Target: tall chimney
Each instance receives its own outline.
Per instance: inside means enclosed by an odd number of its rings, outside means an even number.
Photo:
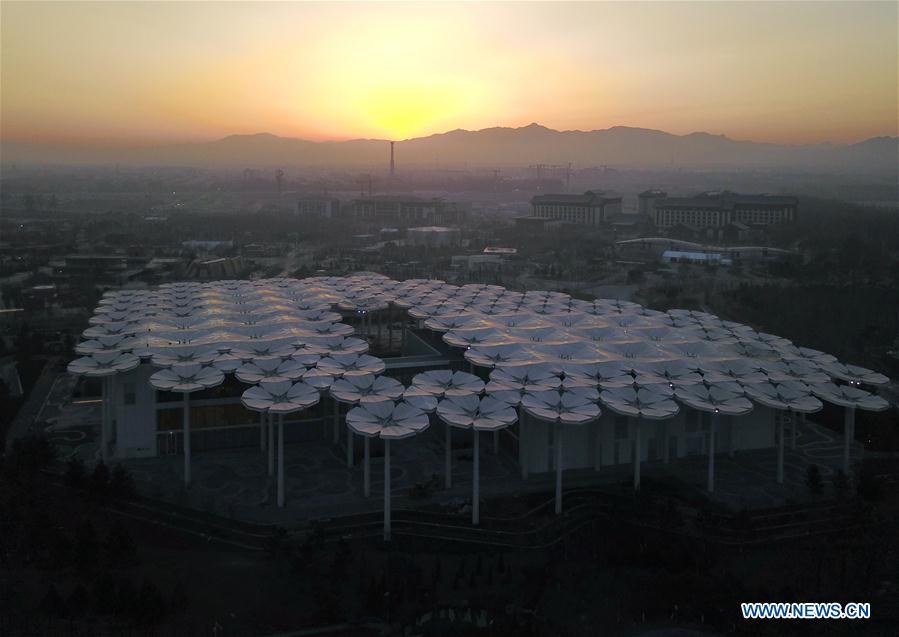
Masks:
[[[393,178],[395,173],[394,148],[395,141],[390,141],[390,177]]]

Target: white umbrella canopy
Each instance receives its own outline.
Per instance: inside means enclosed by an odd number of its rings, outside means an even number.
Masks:
[[[567,388],[590,387],[600,387],[604,389],[629,386],[633,384],[635,378],[632,374],[633,364],[628,362],[620,361],[606,361],[603,362],[585,365],[566,365],[563,369],[565,376],[562,385]]]
[[[871,411],[881,411],[888,408],[889,404],[884,398],[850,385],[839,385],[832,383],[811,384],[811,390],[813,394],[822,400],[832,404],[852,409],[861,409]]]
[[[464,358],[474,365],[489,368],[532,364],[538,361],[519,344],[506,344],[491,346],[481,345],[470,348],[464,354]]]
[[[561,392],[557,391],[547,391],[529,392],[522,397],[521,406],[528,415],[542,420],[561,424],[580,425],[593,421],[600,416],[601,412],[594,400],[595,392],[591,394],[588,388],[575,388],[570,391]]]
[[[734,381],[742,384],[751,383],[758,383],[766,381],[767,377],[762,368],[760,362],[744,358],[734,360],[720,361],[711,361],[702,364],[703,379],[709,382]]]
[[[745,397],[743,388],[735,382],[720,382],[711,384],[707,383],[694,385],[675,386],[675,397],[679,402],[696,410],[725,415],[737,416],[746,414],[752,411],[752,402]]]
[[[346,417],[347,425],[357,433],[367,437],[375,437],[385,440],[397,440],[411,437],[426,430],[429,425],[428,417],[423,411],[405,402],[384,401],[358,405],[349,411]]]
[[[444,422],[454,427],[465,428],[471,428],[481,431],[496,431],[514,424],[518,418],[514,408],[504,402],[488,396],[481,398],[473,394],[461,396],[447,397],[440,401],[437,407],[437,415]]]
[[[119,334],[120,335],[102,336],[95,339],[83,341],[75,346],[75,352],[80,355],[87,356],[97,353],[127,352],[143,347],[146,341],[136,337]]]
[[[884,375],[863,367],[835,362],[831,363],[821,363],[821,369],[832,377],[854,385],[864,384],[869,385],[882,385],[889,382],[889,378]]]
[[[379,358],[365,354],[334,354],[321,359],[317,365],[318,369],[335,377],[356,376],[371,374],[379,374],[387,368],[384,361]]]
[[[306,351],[324,356],[336,354],[363,354],[368,352],[369,346],[365,340],[353,337],[334,336],[330,337],[311,336],[295,341],[300,351]]]
[[[244,391],[241,397],[242,404],[249,410],[274,414],[288,414],[303,410],[313,406],[319,402],[320,394],[317,389],[303,382],[279,381],[269,381],[265,380],[256,385]]]
[[[821,384],[830,382],[830,376],[822,370],[819,365],[809,360],[795,360],[791,361],[776,360],[772,361],[762,361],[762,369],[770,380],[777,383],[791,381],[802,382],[809,385]]]
[[[475,347],[483,345],[498,345],[510,342],[510,337],[509,333],[496,327],[484,327],[475,329],[455,330],[446,332],[442,338],[449,345],[455,347],[464,348]]]
[[[836,357],[814,349],[803,347],[790,346],[782,348],[781,353],[782,360],[791,361],[810,361],[819,364],[837,363]]]
[[[140,364],[140,358],[130,353],[115,351],[111,352],[97,352],[89,356],[82,357],[69,362],[67,369],[70,374],[91,377],[102,377],[111,376],[133,370]]]
[[[133,335],[147,330],[142,325],[136,322],[121,322],[119,323],[105,323],[101,325],[95,325],[84,330],[83,337],[91,339],[103,336],[124,335]]]
[[[646,387],[617,387],[604,390],[600,393],[600,399],[611,411],[624,416],[654,420],[659,420],[673,417],[679,412],[679,408],[675,401],[671,399],[671,395]]]
[[[301,377],[302,381],[312,386],[321,392],[327,392],[337,377],[316,367],[306,370]]]
[[[148,349],[151,356],[151,363],[157,367],[170,367],[175,364],[184,363],[195,363],[203,365],[211,363],[219,354],[213,347],[207,346],[178,346],[176,347],[152,347]]]
[[[563,384],[560,376],[555,373],[549,365],[543,364],[535,364],[526,366],[501,368],[493,369],[490,374],[490,381],[485,389],[490,393],[505,390],[515,390],[523,393],[536,391],[553,390],[558,389]]]
[[[813,413],[821,410],[823,406],[820,400],[812,395],[812,391],[809,386],[797,381],[786,381],[778,383],[768,382],[745,384],[743,387],[746,394],[754,402],[773,409],[803,413]]]
[[[297,381],[305,374],[308,368],[300,362],[292,359],[284,360],[280,358],[258,358],[237,368],[235,372],[236,379],[248,384],[256,384],[266,380],[275,382],[282,381]]]
[[[399,399],[403,394],[404,387],[398,380],[385,376],[377,376],[372,373],[358,376],[348,376],[335,380],[330,388],[330,395],[339,402],[353,404],[364,404],[373,402],[394,401]]]
[[[150,377],[150,383],[155,389],[180,393],[191,393],[218,386],[224,381],[224,374],[219,370],[210,366],[205,366],[195,363],[176,363],[170,367],[159,370]]]
[[[437,398],[453,396],[478,395],[484,391],[484,382],[476,376],[467,372],[446,370],[433,370],[416,374],[413,378],[409,393],[411,395],[421,394],[433,396]]]
[[[703,382],[703,378],[695,365],[689,365],[681,360],[673,360],[645,364],[638,367],[637,374],[646,383],[668,384],[671,388],[676,384],[684,385],[699,384]]]

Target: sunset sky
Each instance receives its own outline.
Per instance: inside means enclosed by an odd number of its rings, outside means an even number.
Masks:
[[[0,135],[4,140],[102,144],[163,143],[212,139],[230,134],[261,132],[319,140],[370,137],[404,139],[459,128],[524,125],[534,121],[559,129],[594,129],[620,125],[656,128],[680,134],[701,130],[742,139],[782,142],[855,141],[878,135],[897,135],[897,3],[560,3],[148,3],[19,3],[2,1],[2,85],[0,89]]]

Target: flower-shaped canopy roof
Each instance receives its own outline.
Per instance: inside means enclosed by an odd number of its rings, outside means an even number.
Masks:
[[[350,410],[346,416],[347,425],[358,434],[369,437],[378,437],[384,440],[393,440],[411,437],[426,430],[429,425],[428,416],[421,410],[404,402],[395,403],[388,401],[362,404]]]
[[[632,385],[635,379],[632,373],[633,367],[632,363],[621,361],[609,361],[586,365],[569,365],[564,368],[565,377],[562,385],[569,388],[584,387],[602,387],[603,389],[615,387],[624,387]]]
[[[411,387],[407,391],[407,395],[428,395],[440,398],[448,396],[478,395],[484,391],[484,382],[474,375],[466,372],[446,370],[433,370],[420,373],[413,377]]]
[[[632,417],[656,420],[670,418],[676,415],[679,409],[676,403],[667,395],[649,388],[617,387],[604,390],[600,393],[600,399],[609,409],[618,414]]]
[[[382,359],[365,354],[334,354],[320,360],[317,366],[318,369],[335,377],[354,376],[370,374],[379,374],[385,370],[386,366]]]
[[[736,381],[742,384],[751,383],[758,383],[766,381],[767,377],[764,373],[760,364],[749,359],[739,359],[727,361],[711,361],[702,366],[703,377],[707,382]]]
[[[821,410],[823,406],[820,400],[812,395],[810,387],[798,381],[786,381],[780,383],[768,382],[748,384],[744,385],[744,390],[747,396],[757,403],[773,409],[786,410],[802,413],[813,413]]]
[[[316,367],[308,369],[302,374],[302,381],[322,392],[328,391],[337,377],[327,372]]]
[[[580,425],[594,420],[600,416],[600,409],[586,392],[577,389],[564,392],[552,391],[542,391],[525,394],[521,400],[521,407],[531,416],[540,419],[561,424]]]
[[[646,364],[638,367],[637,372],[643,383],[657,383],[662,384],[666,383],[673,387],[676,383],[683,386],[702,383],[703,379],[695,365],[690,365],[681,360],[673,360]]]
[[[348,376],[335,380],[330,388],[330,395],[339,402],[352,404],[389,401],[395,401],[403,395],[404,386],[395,379],[385,376],[376,376],[372,373],[358,376]]]
[[[528,354],[520,344],[506,344],[491,346],[478,346],[468,349],[463,356],[474,365],[489,368],[532,364],[536,362],[532,355]]]
[[[295,344],[300,347],[300,351],[307,351],[324,356],[335,354],[363,354],[367,352],[369,348],[368,343],[361,339],[353,337],[344,337],[340,336],[326,337],[314,336],[316,337],[306,337],[297,341]]]
[[[889,379],[884,375],[863,367],[835,362],[831,363],[822,363],[821,368],[832,377],[853,384],[882,385],[889,382]]]
[[[290,359],[285,361],[279,358],[260,358],[239,367],[235,372],[236,379],[248,384],[255,384],[266,380],[274,382],[297,381],[306,373],[307,367],[298,361]]]
[[[255,411],[277,414],[288,414],[306,409],[318,403],[320,399],[319,390],[303,382],[295,383],[288,381],[262,381],[260,384],[249,388],[242,393],[241,402],[246,408]]]
[[[475,395],[467,395],[444,398],[437,407],[437,415],[444,422],[454,427],[471,428],[481,431],[496,431],[514,424],[518,418],[515,409],[506,403],[489,396],[481,398]]]
[[[711,384],[706,383],[702,384],[679,386],[675,386],[675,396],[678,401],[696,410],[735,416],[747,414],[752,410],[752,403],[745,397],[743,388],[737,383],[730,381]]]
[[[812,393],[819,398],[832,404],[849,408],[856,408],[871,411],[881,411],[889,408],[889,403],[881,397],[866,391],[850,385],[837,385],[833,383],[823,383],[810,386]]]
[[[108,336],[100,336],[93,340],[82,341],[75,348],[75,352],[80,355],[87,356],[97,353],[127,352],[144,346],[145,340],[136,337],[119,334]]]
[[[70,362],[67,369],[69,373],[90,377],[105,377],[127,372],[136,368],[140,363],[140,359],[133,354],[114,351],[112,352],[98,352],[88,356],[79,358]]]
[[[555,390],[561,387],[562,379],[545,363],[525,366],[504,368],[492,370],[487,388],[488,393],[504,390],[515,390],[522,393],[549,390]]]
[[[830,377],[814,362],[805,360],[787,361],[778,360],[776,361],[761,361],[762,369],[770,380],[777,383],[788,381],[802,382],[810,385],[830,382]]]
[[[191,363],[206,364],[210,363],[218,356],[218,352],[213,348],[209,346],[180,346],[176,347],[153,347],[149,348],[152,365],[159,367],[169,367],[178,363]]]
[[[224,374],[216,368],[193,363],[179,363],[158,371],[150,377],[150,383],[155,389],[180,393],[191,393],[220,385],[224,380]]]

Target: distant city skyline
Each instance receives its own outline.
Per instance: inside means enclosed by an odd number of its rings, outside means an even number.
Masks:
[[[211,140],[231,135],[263,132],[318,141],[362,138],[407,139],[463,128],[516,127],[535,122],[557,130],[593,130],[625,125],[682,134],[701,131],[737,139],[794,144],[855,141],[898,133],[896,3],[229,3],[3,3],[0,139],[8,141],[105,146],[161,144]]]

